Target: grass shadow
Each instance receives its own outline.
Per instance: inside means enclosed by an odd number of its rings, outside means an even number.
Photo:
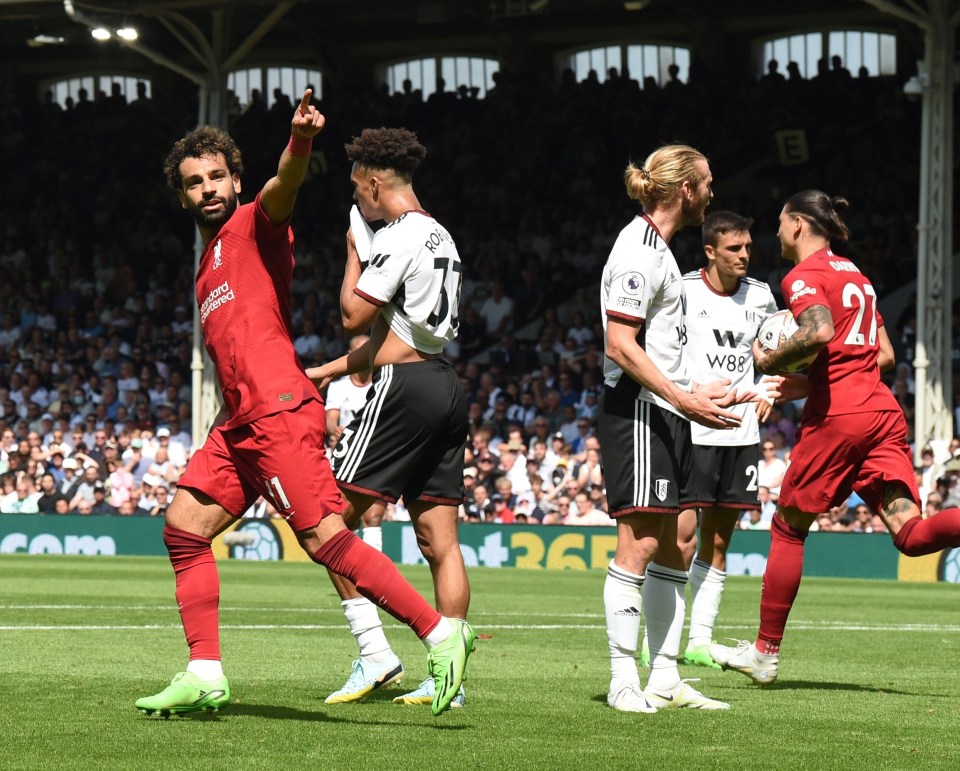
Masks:
[[[853,683],[828,682],[824,681],[806,681],[802,680],[792,681],[788,680],[779,682],[769,688],[770,692],[788,690],[817,690],[858,692],[895,695],[902,696],[925,696],[930,695],[904,691],[887,687],[871,686]]]
[[[260,704],[233,704],[221,714],[228,715],[244,715],[274,720],[292,720],[360,725],[390,725],[410,727],[411,723],[405,720],[384,720],[380,711],[370,715],[369,719],[363,719],[359,716],[349,717],[336,716],[324,711],[306,711],[294,707]],[[434,727],[441,730],[467,730],[473,726],[441,724],[443,723],[422,723],[421,727]],[[217,719],[214,714],[206,719]],[[435,720],[444,720],[442,716]],[[352,709],[348,705],[345,709]]]

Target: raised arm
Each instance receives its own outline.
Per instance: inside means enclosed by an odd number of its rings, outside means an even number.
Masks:
[[[266,183],[261,193],[260,202],[271,221],[279,225],[290,218],[297,195],[306,173],[309,164],[313,137],[320,133],[325,123],[324,117],[310,102],[312,90],[306,89],[291,121],[291,138],[280,159],[277,174]]]

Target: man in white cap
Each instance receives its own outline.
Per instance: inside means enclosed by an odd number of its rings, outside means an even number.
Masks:
[[[156,437],[158,448],[165,448],[167,452],[168,458],[175,466],[180,467],[186,465],[187,459],[186,447],[178,440],[174,440],[168,427],[162,426],[156,430]]]

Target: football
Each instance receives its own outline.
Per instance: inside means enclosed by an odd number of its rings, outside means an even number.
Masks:
[[[775,350],[781,346],[785,340],[791,336],[798,330],[798,326],[790,310],[780,310],[768,317],[761,325],[758,332],[758,339],[762,348],[769,351]],[[816,357],[816,353],[806,358],[781,369],[782,372],[793,373],[804,370]]]

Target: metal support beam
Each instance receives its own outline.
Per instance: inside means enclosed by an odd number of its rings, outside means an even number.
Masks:
[[[955,433],[952,408],[953,394],[951,353],[953,280],[952,272],[953,148],[953,99],[955,76],[953,59],[956,24],[950,25],[948,0],[929,0],[929,15],[925,27],[925,57],[920,75],[927,84],[923,92],[921,143],[921,183],[918,231],[917,341],[915,362],[916,401],[915,422],[915,461],[919,466],[922,447],[932,440],[948,441]]]

